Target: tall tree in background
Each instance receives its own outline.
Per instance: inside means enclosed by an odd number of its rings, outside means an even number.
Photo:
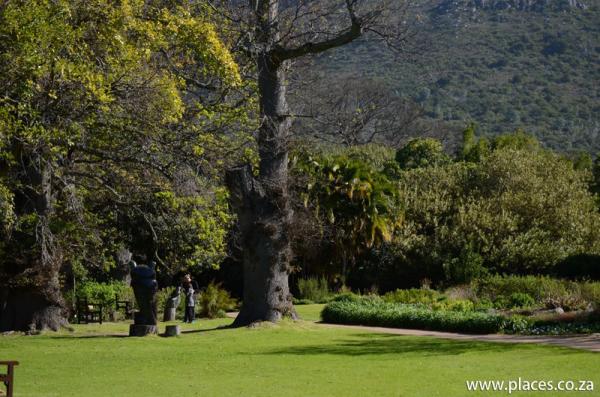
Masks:
[[[299,92],[294,92],[293,104],[300,109],[301,116],[294,125],[300,138],[315,138],[336,145],[352,146],[369,144],[375,142],[394,147],[398,147],[409,138],[417,136],[424,136],[431,133],[431,127],[424,123],[424,108],[409,99],[401,97],[397,91],[392,91],[386,82],[356,76],[334,79],[328,79],[328,85],[324,85],[322,79],[314,79],[307,84],[303,80],[299,84]]]
[[[230,170],[227,181],[232,197],[232,202],[237,211],[243,251],[244,275],[244,287],[243,306],[233,325],[242,326],[257,321],[277,321],[284,316],[296,317],[288,284],[289,267],[291,256],[289,228],[292,216],[288,194],[288,159],[291,119],[287,98],[288,73],[295,59],[319,53],[348,44],[369,33],[397,46],[407,34],[403,18],[404,2],[398,0],[382,1],[348,0],[291,1],[283,0],[249,0],[249,3],[221,2],[215,5],[215,9],[228,12],[229,17],[241,28],[240,47],[255,63],[256,67],[260,108],[260,124],[257,139],[260,160],[257,172],[246,166]]]

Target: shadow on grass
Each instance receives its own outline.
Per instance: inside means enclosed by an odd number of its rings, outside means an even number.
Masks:
[[[333,355],[352,356],[375,355],[397,355],[417,353],[424,356],[453,355],[476,352],[493,353],[499,353],[515,351],[521,351],[538,348],[538,346],[521,344],[501,343],[470,341],[457,341],[435,338],[377,334],[355,334],[353,339],[339,340],[331,344],[292,346],[269,351],[262,354],[271,355],[287,354],[298,355]],[[565,354],[576,353],[576,350],[555,348],[550,347],[552,354],[560,353]]]
[[[72,334],[50,335],[54,339],[107,339],[114,338],[118,339],[123,338],[129,338],[129,335],[126,333],[109,333],[105,334],[100,333],[96,334],[89,334],[85,335],[77,334]],[[209,332],[230,329],[231,326],[225,325],[216,327],[204,329],[194,329],[182,330],[180,334],[192,334]],[[163,332],[155,336],[166,337]],[[140,338],[138,337],[131,337],[134,338]]]
[[[225,330],[232,329],[231,325],[223,325],[212,328],[206,329],[181,330],[181,334],[188,334],[201,333],[215,331]]]

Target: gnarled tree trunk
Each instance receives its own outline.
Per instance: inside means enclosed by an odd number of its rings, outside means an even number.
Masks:
[[[288,142],[290,125],[285,97],[284,67],[267,53],[259,58],[258,67],[262,122],[259,132],[259,146],[260,162],[259,175],[254,177],[249,167],[238,168],[230,171],[227,176],[227,182],[232,194],[232,202],[237,211],[243,251],[244,287],[243,306],[233,326],[247,325],[257,321],[278,321],[284,316],[296,317],[288,284],[289,266],[291,253],[289,233],[289,227],[292,215],[289,202],[287,181],[288,175]]]
[[[345,1],[350,24],[316,42],[293,43],[286,47],[282,41],[281,25],[279,18],[280,0],[249,0],[250,9],[253,15],[254,31],[252,46],[248,50],[256,59],[260,105],[260,126],[258,134],[258,145],[260,160],[258,176],[254,177],[250,167],[237,168],[228,172],[227,183],[231,193],[231,201],[237,212],[243,252],[244,280],[243,305],[233,326],[243,326],[258,321],[277,321],[287,315],[296,318],[288,283],[291,253],[289,230],[292,215],[288,195],[288,146],[290,135],[290,118],[286,96],[286,72],[292,59],[321,52],[344,45],[360,37],[363,32],[362,22],[357,16],[354,9],[355,1]],[[297,16],[307,11],[298,9]],[[316,16],[311,22],[320,19]],[[327,11],[322,16],[326,19]]]
[[[41,155],[25,155],[19,145],[15,145],[14,152],[24,165],[22,179],[25,188],[16,195],[15,202],[16,211],[22,216],[26,214],[36,214],[36,224],[29,230],[16,233],[14,244],[6,253],[6,257],[2,259],[2,268],[0,274],[3,292],[0,296],[0,331],[21,331],[30,332],[48,329],[56,330],[67,322],[59,281],[60,260],[54,248],[53,238],[49,223],[52,212],[52,179],[50,166]]]

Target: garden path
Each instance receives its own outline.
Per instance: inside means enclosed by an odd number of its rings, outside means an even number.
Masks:
[[[596,352],[600,352],[600,333],[588,335],[561,336],[539,335],[517,335],[495,334],[479,335],[422,330],[352,325],[330,324],[312,321],[310,321],[321,327],[352,329],[375,333],[381,333],[408,336],[419,336],[432,337],[455,340],[509,343],[531,343],[553,345],[564,347],[586,350]],[[236,318],[237,312],[227,313],[228,317]]]

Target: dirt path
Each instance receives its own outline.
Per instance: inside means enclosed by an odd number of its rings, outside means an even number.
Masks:
[[[329,324],[311,321],[317,326],[331,328],[350,329],[375,333],[381,333],[408,336],[419,336],[432,337],[455,340],[509,343],[528,343],[554,345],[564,347],[586,350],[596,352],[600,352],[600,334],[596,334],[576,336],[544,336],[510,335],[498,334],[478,335],[444,332],[420,330],[351,325]],[[238,313],[226,313],[230,317],[234,318]]]
[[[382,333],[409,336],[422,336],[433,337],[456,340],[492,342],[511,343],[532,343],[554,345],[597,352],[600,352],[600,334],[596,334],[576,336],[539,336],[517,335],[492,334],[486,335],[477,335],[443,332],[406,329],[402,329],[378,327],[316,323],[315,324],[323,327],[352,329],[377,333]]]

